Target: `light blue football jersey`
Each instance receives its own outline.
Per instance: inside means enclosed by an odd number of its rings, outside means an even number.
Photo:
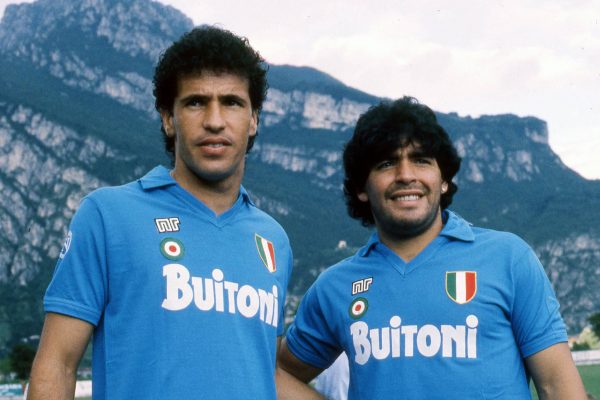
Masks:
[[[406,263],[380,241],[376,234],[356,254],[323,272],[304,297],[294,322],[287,332],[288,347],[303,362],[325,369],[343,350],[348,354],[350,365],[349,399],[528,399],[530,395],[523,359],[554,344],[567,340],[565,327],[558,310],[559,306],[542,266],[529,246],[513,234],[472,227],[454,213],[446,211],[444,216],[446,223],[441,233],[416,258]]]
[[[175,182],[164,167],[157,167],[139,180],[123,186],[99,189],[85,198],[72,221],[69,234],[44,300],[45,310],[79,318],[94,325],[93,350],[93,400],[170,399],[276,399],[274,379],[277,337],[283,333],[283,309],[292,263],[292,255],[287,235],[276,221],[253,205],[244,189],[231,209],[218,216]]]

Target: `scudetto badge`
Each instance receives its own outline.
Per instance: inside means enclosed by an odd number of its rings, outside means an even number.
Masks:
[[[473,271],[447,271],[445,283],[447,295],[455,302],[459,304],[465,304],[469,302],[474,298],[477,291],[477,274]]]
[[[268,271],[272,273],[276,271],[276,264],[274,247],[272,242],[255,233],[255,241],[257,249],[259,256],[263,262],[266,267]]]

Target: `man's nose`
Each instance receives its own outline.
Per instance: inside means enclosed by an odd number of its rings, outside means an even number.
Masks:
[[[207,130],[213,132],[218,132],[222,130],[225,126],[225,120],[223,117],[222,110],[218,102],[211,102],[207,105],[206,109],[203,122],[203,127]]]
[[[417,179],[416,178],[414,166],[409,159],[403,158],[397,164],[395,169],[396,175],[396,181],[403,182],[411,182]]]

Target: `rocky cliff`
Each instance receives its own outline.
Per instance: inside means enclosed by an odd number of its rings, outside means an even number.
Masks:
[[[157,163],[170,164],[163,149],[151,92],[152,68],[161,50],[192,26],[192,21],[174,9],[149,0],[39,0],[34,3],[8,6],[0,26],[0,279],[0,348],[19,337],[39,332],[42,315],[40,299],[50,277],[68,224],[82,196],[99,186],[119,184],[138,177]],[[538,118],[504,115],[473,118],[450,114],[438,114],[464,159],[457,181],[460,189],[452,208],[475,224],[516,232],[532,244],[542,260],[561,301],[563,313],[572,333],[581,328],[589,314],[600,309],[600,216],[594,211],[600,199],[600,181],[587,181],[566,167],[548,145],[548,127]],[[288,231],[295,249],[296,265],[292,285],[293,300],[298,298],[320,270],[346,256],[363,243],[369,233],[346,216],[341,191],[341,151],[358,116],[380,99],[346,86],[336,79],[311,68],[272,65],[269,74],[270,90],[261,119],[260,135],[249,157],[245,183],[258,205],[274,215]]]

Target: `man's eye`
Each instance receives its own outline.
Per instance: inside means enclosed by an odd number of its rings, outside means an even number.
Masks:
[[[375,167],[378,169],[383,169],[391,167],[394,165],[392,161],[388,160],[386,160],[381,162]]]
[[[230,107],[237,106],[241,106],[244,104],[239,99],[231,98],[224,100],[223,104]]]
[[[187,103],[186,105],[188,106],[195,107],[199,107],[205,104],[204,103],[201,99],[190,99]]]
[[[433,161],[429,158],[418,158],[414,161],[416,161],[416,163],[421,164],[430,165],[432,162]]]

